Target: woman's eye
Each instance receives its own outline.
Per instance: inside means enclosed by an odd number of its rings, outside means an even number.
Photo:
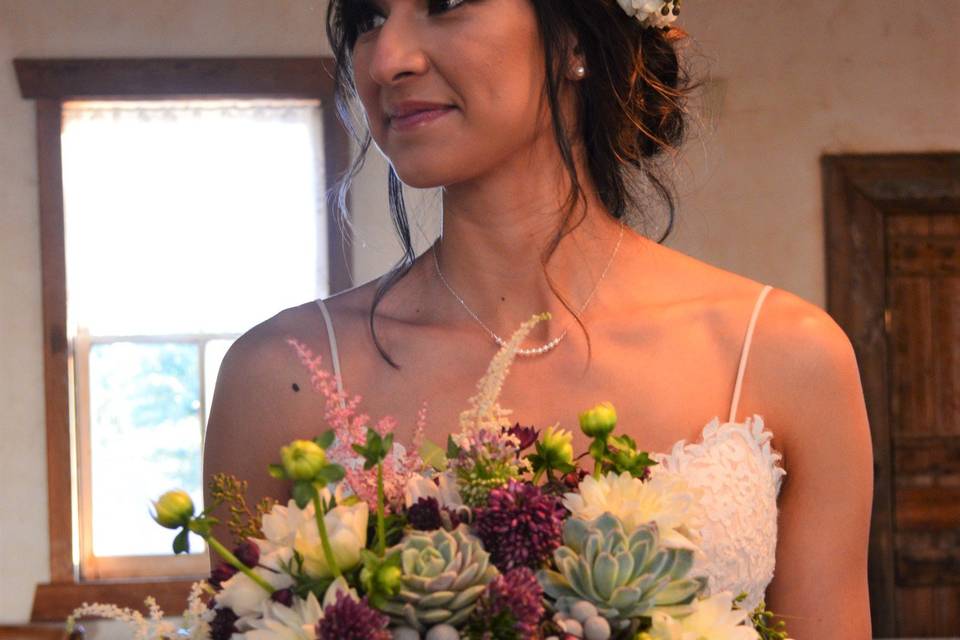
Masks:
[[[376,23],[376,19],[385,17],[383,16],[373,10],[368,10],[359,16],[356,22],[356,26],[357,34],[360,35],[381,25]]]
[[[429,3],[431,8],[438,7],[443,11],[447,11],[457,7],[467,2],[467,0],[431,0]]]
[[[357,34],[361,35],[382,25],[382,22],[377,21],[386,19],[378,10],[368,5],[362,9],[356,20],[356,26]],[[428,0],[429,9],[430,13],[444,13],[467,3],[470,0]]]

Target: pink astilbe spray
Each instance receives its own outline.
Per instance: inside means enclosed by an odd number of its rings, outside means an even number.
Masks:
[[[311,386],[325,397],[325,419],[336,435],[335,443],[327,450],[328,459],[343,466],[346,471],[345,481],[353,493],[368,504],[373,511],[376,507],[376,473],[372,470],[366,472],[363,468],[363,460],[353,449],[353,445],[365,443],[370,416],[357,410],[362,398],[359,394],[350,397],[346,392],[339,392],[334,374],[322,366],[322,356],[314,354],[310,348],[296,338],[287,338],[286,342],[294,348],[300,361],[309,372]],[[413,439],[410,449],[401,453],[396,449],[383,462],[383,475],[386,500],[389,507],[395,509],[402,506],[405,487],[408,479],[422,470],[423,462],[419,454],[426,425],[427,405],[425,400],[418,412]],[[391,416],[384,416],[372,427],[382,436],[394,431],[398,421]]]

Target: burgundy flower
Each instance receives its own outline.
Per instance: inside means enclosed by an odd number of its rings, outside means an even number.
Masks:
[[[438,501],[432,497],[422,497],[407,510],[407,518],[409,523],[414,529],[422,531],[433,531],[441,528],[452,530],[462,522],[469,522],[469,510],[455,509],[440,507]]]
[[[211,572],[211,575],[208,581],[214,589],[219,591],[222,587],[222,583],[231,578],[238,571],[234,567],[224,562],[220,562]]]
[[[486,507],[478,509],[474,525],[478,536],[491,556],[491,561],[504,573],[516,567],[539,568],[542,564],[560,544],[565,510],[557,497],[546,494],[537,486],[527,483],[510,480],[509,485],[490,491]]]
[[[246,566],[250,568],[256,567],[259,562],[260,552],[259,547],[254,543],[248,539],[233,549],[233,554]]]
[[[276,602],[288,607],[293,607],[293,591],[289,588],[275,590],[271,595],[271,599]]]
[[[580,483],[588,474],[583,468],[577,468],[577,469],[564,475],[562,479],[563,484],[571,491],[576,491]]]
[[[224,607],[217,609],[214,619],[210,622],[210,628],[211,640],[229,640],[233,633],[238,633],[235,624],[238,617],[232,609]]]
[[[536,636],[539,624],[544,615],[543,592],[533,572],[528,567],[519,567],[497,577],[488,585],[478,604],[473,617],[482,620],[494,620],[506,612],[515,620],[514,629],[520,638],[532,638]]]
[[[521,426],[518,421],[511,427],[503,429],[506,433],[517,438],[519,442],[518,451],[521,451],[533,445],[536,441],[539,435],[539,431],[532,426]]]
[[[439,504],[435,498],[431,497],[421,497],[408,510],[407,515],[410,525],[415,529],[423,531],[430,531],[438,529],[442,526],[442,522]]]
[[[359,603],[350,596],[340,591],[337,595],[336,602],[326,607],[323,612],[323,618],[316,624],[316,632],[317,640],[391,640],[391,633],[387,629],[389,622],[389,618],[369,606],[365,596]]]

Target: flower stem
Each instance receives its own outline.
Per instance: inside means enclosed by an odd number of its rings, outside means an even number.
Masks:
[[[323,552],[328,565],[334,578],[340,578],[342,574],[334,556],[325,525],[324,514],[319,493],[315,491],[313,498],[315,509],[315,515]]]
[[[384,557],[386,548],[385,525],[385,496],[383,474],[383,464],[381,461],[377,466],[377,526],[378,548],[378,556]]]
[[[254,572],[237,558],[232,552],[225,547],[212,535],[205,536],[206,542],[221,556],[225,559],[227,563],[240,571],[265,590],[270,594],[274,594],[274,588],[263,578]]]

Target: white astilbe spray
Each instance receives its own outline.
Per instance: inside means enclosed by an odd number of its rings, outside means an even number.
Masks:
[[[174,625],[164,620],[162,611],[153,597],[149,595],[144,601],[148,608],[149,614],[148,618],[138,611],[128,608],[122,608],[112,604],[93,603],[89,604],[85,602],[75,609],[67,618],[66,625],[68,634],[73,632],[77,620],[84,617],[92,617],[116,620],[126,623],[132,627],[134,632],[134,640],[161,639],[175,635],[176,631]]]
[[[187,608],[183,613],[183,626],[189,640],[205,640],[210,637],[210,625],[216,614],[214,610],[208,607],[207,602],[201,597],[205,594],[212,596],[216,593],[205,579],[192,584],[187,603]]]
[[[478,393],[469,399],[469,407],[460,414],[461,433],[453,436],[456,444],[464,450],[470,446],[469,434],[491,429],[499,435],[503,428],[512,426],[507,417],[512,411],[501,407],[498,402],[505,378],[522,342],[536,324],[551,317],[548,311],[534,316],[522,324],[505,343],[491,361],[485,374],[477,383]]]

